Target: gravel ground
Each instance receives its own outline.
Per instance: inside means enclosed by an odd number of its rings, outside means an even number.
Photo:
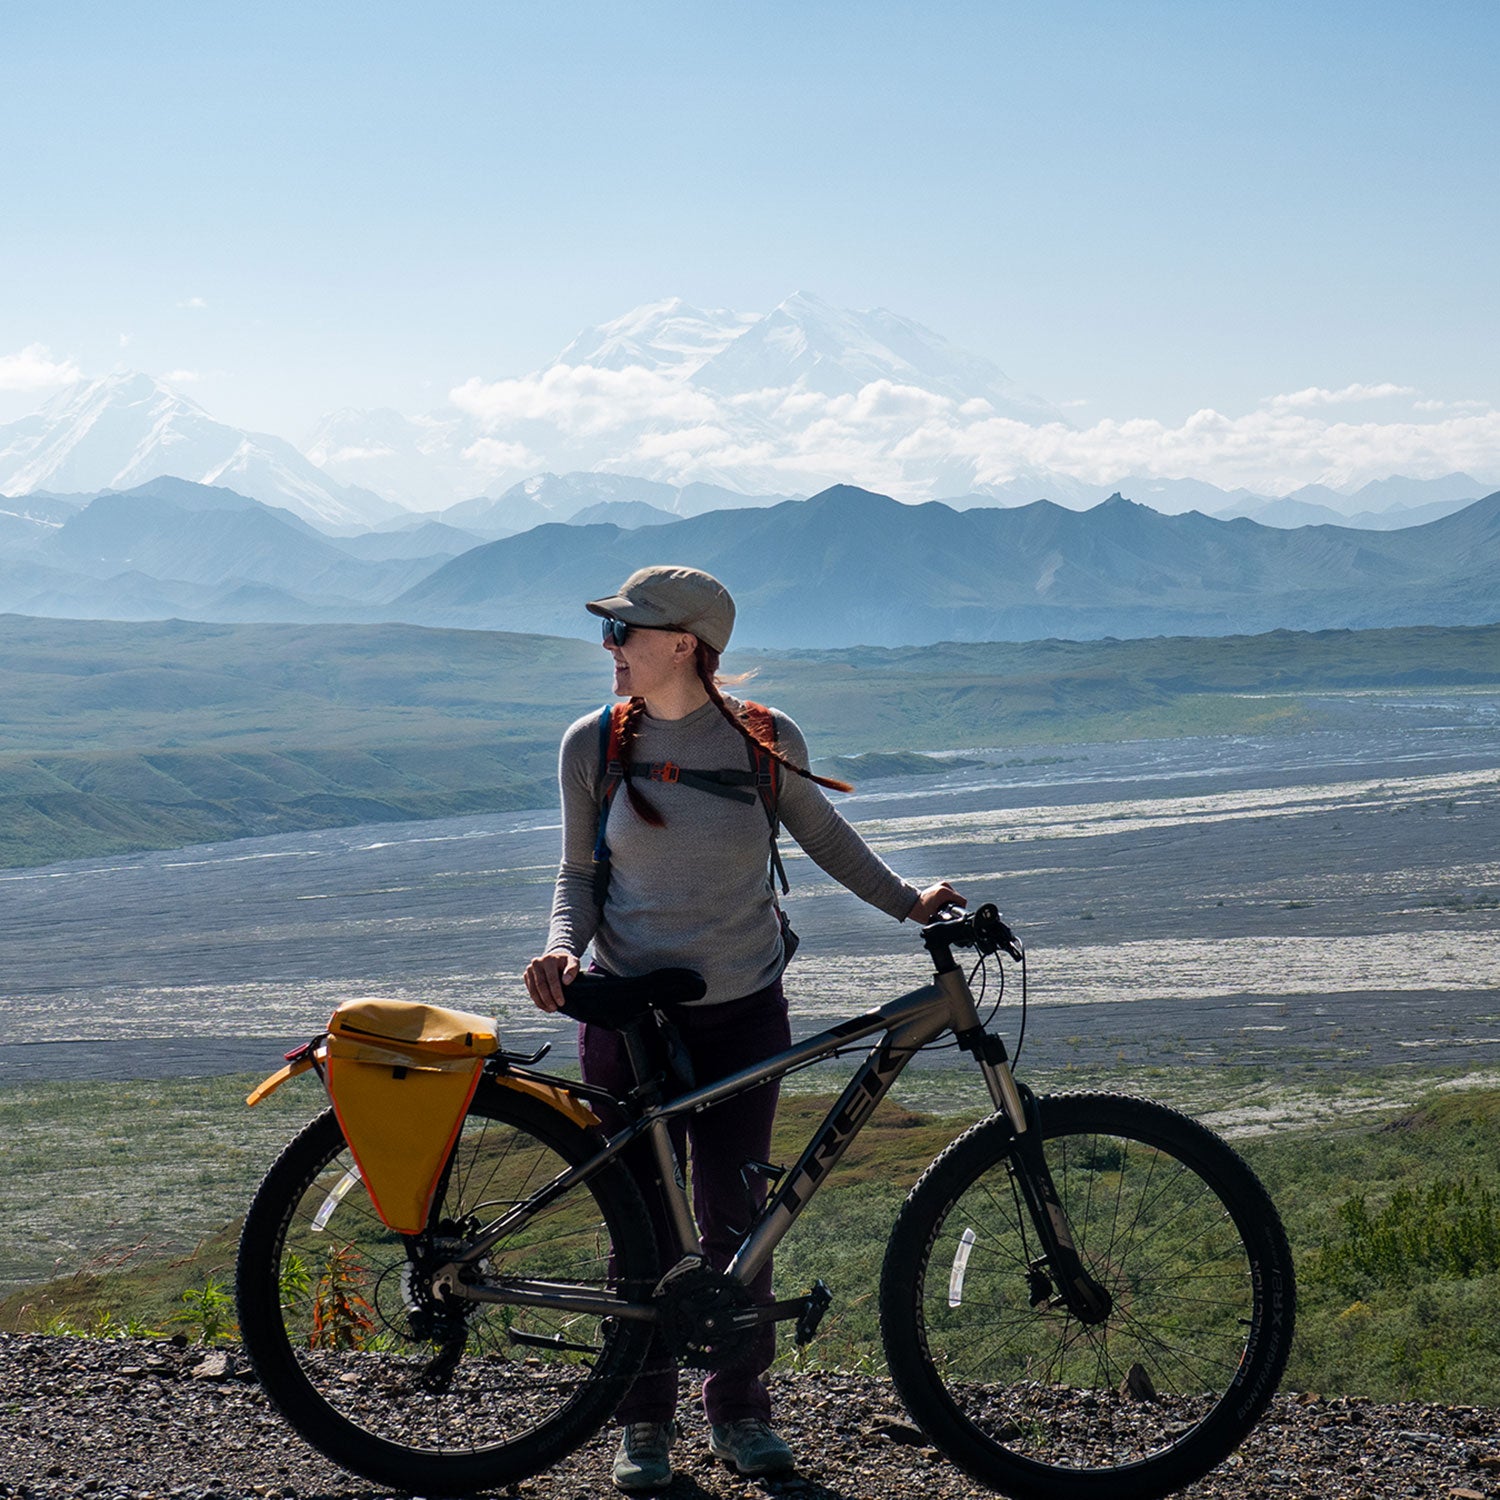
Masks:
[[[331,1465],[306,1447],[271,1410],[236,1350],[208,1351],[161,1342],[109,1341],[0,1335],[0,1497],[190,1500],[372,1500],[381,1493]],[[1182,1493],[1194,1500],[1489,1500],[1500,1495],[1500,1433],[1492,1410],[1412,1404],[1390,1405],[1304,1394],[1281,1396],[1246,1445],[1213,1475]],[[708,1458],[705,1432],[692,1421],[676,1452],[679,1471],[668,1500],[741,1500],[758,1495],[787,1495],[803,1500],[859,1500],[920,1494],[924,1500],[965,1500],[988,1495],[937,1454],[907,1422],[887,1383],[874,1378],[821,1374],[780,1377],[775,1387],[780,1426],[803,1460],[796,1476],[748,1482]],[[558,1468],[502,1493],[546,1500],[585,1500],[614,1494],[607,1477],[615,1436],[605,1432]]]

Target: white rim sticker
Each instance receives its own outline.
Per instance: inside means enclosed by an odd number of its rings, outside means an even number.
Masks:
[[[967,1228],[961,1233],[950,1272],[948,1292],[948,1307],[957,1309],[962,1303],[963,1285],[971,1251],[976,1240],[975,1232],[971,1228]]]
[[[316,1232],[322,1232],[335,1210],[350,1190],[361,1179],[357,1165],[345,1172],[339,1181],[328,1194],[312,1221],[311,1229]]]

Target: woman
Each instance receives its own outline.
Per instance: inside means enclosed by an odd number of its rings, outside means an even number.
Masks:
[[[546,952],[529,963],[523,977],[534,1003],[548,1013],[558,1008],[590,942],[598,969],[623,976],[674,965],[698,970],[708,985],[703,999],[674,1013],[700,1085],[785,1050],[790,1040],[781,976],[785,963],[783,935],[768,868],[770,825],[761,799],[709,794],[701,781],[631,777],[630,768],[671,765],[705,772],[748,767],[758,745],[784,768],[776,811],[809,857],[853,892],[898,920],[928,921],[945,905],[965,902],[946,881],[919,892],[889,869],[829,803],[816,784],[848,788],[810,775],[805,741],[792,720],[773,712],[774,736],[722,692],[715,674],[736,617],[731,596],[713,576],[692,568],[656,565],[634,572],[615,596],[585,605],[604,620],[604,645],[613,660],[613,693],[630,700],[617,752],[626,773],[608,807],[609,878],[601,906],[596,897],[594,856],[604,789],[597,712],[572,724],[561,743],[563,850]],[[743,1163],[767,1160],[778,1089],[771,1084],[694,1116],[684,1129],[691,1150],[694,1205],[709,1265],[724,1268],[747,1219]],[[746,1364],[710,1374],[702,1390],[712,1453],[746,1475],[776,1473],[793,1467],[791,1450],[769,1425],[770,1401],[761,1376],[774,1356],[774,1329],[767,1324]],[[618,1409],[624,1429],[612,1476],[622,1491],[660,1488],[670,1482],[678,1379],[671,1361],[653,1357]],[[618,1094],[630,1085],[617,1033],[584,1025],[579,1040],[584,1079]],[[750,1286],[758,1300],[770,1300],[770,1264]]]

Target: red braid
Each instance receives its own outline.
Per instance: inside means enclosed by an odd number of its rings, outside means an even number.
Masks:
[[[621,764],[628,768],[632,760],[633,746],[645,708],[645,698],[632,696],[629,701],[622,721],[619,748]],[[638,790],[633,779],[627,774],[624,779],[626,795],[634,811],[648,825],[658,827],[664,826],[664,818],[657,808]]]
[[[720,655],[699,639],[695,659],[698,676],[721,715],[753,746],[762,750],[787,769],[826,788],[843,792],[851,792],[855,789],[850,783],[817,775],[788,759],[775,745],[760,737],[742,717],[734,711],[722,696],[716,677]]]

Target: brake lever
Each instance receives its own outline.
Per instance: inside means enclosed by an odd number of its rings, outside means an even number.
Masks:
[[[1018,962],[1024,961],[1024,948],[1013,930],[1001,915],[997,907],[991,903],[987,903],[974,912],[973,923],[975,945],[985,952],[992,953],[1003,949],[1011,958]]]

